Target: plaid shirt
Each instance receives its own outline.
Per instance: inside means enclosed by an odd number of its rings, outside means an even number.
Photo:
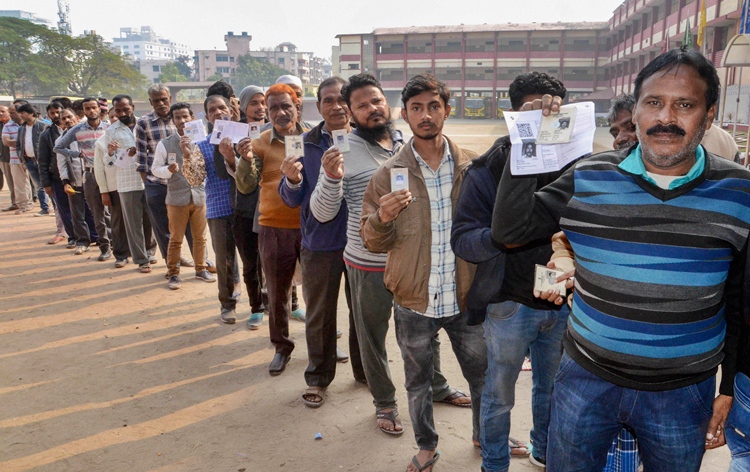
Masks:
[[[14,141],[17,141],[18,133],[20,126],[12,120],[9,120],[4,126],[2,132],[2,136],[5,136]],[[17,154],[17,149],[15,145],[8,147],[10,158],[10,164],[22,164]]]
[[[82,154],[85,158],[85,163],[86,169],[93,169],[94,163],[95,144],[98,139],[103,136],[109,125],[101,121],[96,128],[92,128],[86,120],[73,127],[57,141],[54,148],[54,152],[71,158],[75,158]],[[77,147],[70,147],[74,142],[77,143]]]
[[[206,200],[206,218],[208,219],[225,217],[234,214],[230,202],[230,181],[219,178],[216,172],[214,162],[214,152],[215,146],[210,143],[211,135],[209,134],[206,140],[196,143],[204,157],[206,170],[207,174],[205,186]]]
[[[171,120],[162,118],[153,112],[142,117],[138,122],[136,126],[136,146],[137,150],[136,157],[136,171],[141,173],[146,172],[149,181],[167,185],[167,181],[156,177],[151,172],[151,168],[156,147],[159,142],[173,134],[177,131]]]
[[[640,458],[638,450],[638,446],[636,440],[630,432],[623,428],[620,432],[608,451],[606,465],[602,472],[637,472],[640,465]]]
[[[444,155],[439,167],[436,172],[423,160],[412,144],[412,149],[422,173],[430,200],[431,226],[432,237],[431,242],[431,266],[428,286],[429,304],[424,314],[426,317],[439,318],[456,315],[460,312],[457,300],[455,273],[456,266],[455,257],[450,244],[450,240],[453,216],[452,209],[451,193],[453,186],[454,162],[448,143],[444,140]]]

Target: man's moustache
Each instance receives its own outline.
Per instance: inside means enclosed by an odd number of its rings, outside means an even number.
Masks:
[[[656,125],[650,128],[645,133],[650,136],[654,134],[673,134],[679,136],[685,136],[686,134],[685,130],[674,124],[668,125]]]

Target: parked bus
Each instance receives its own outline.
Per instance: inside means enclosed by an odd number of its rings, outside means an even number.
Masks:
[[[466,98],[464,102],[464,116],[467,118],[485,118],[487,109],[485,105],[485,100],[482,98]]]
[[[511,102],[509,98],[499,98],[497,101],[497,115],[498,119],[504,118],[504,112],[512,109]]]
[[[457,112],[456,100],[455,98],[451,98],[449,101],[449,104],[451,108],[449,116],[456,116]]]

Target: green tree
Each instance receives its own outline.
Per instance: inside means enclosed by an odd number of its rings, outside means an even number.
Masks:
[[[177,57],[175,64],[181,74],[189,79],[193,77],[194,73],[193,67],[189,64],[192,60],[191,56],[182,55]]]
[[[48,29],[25,20],[7,17],[0,17],[0,89],[5,93],[14,97],[35,92],[36,87],[41,79],[49,79],[48,75],[53,72],[33,51],[43,42],[48,35]]]
[[[277,78],[282,75],[289,74],[287,70],[281,68],[265,60],[256,58],[249,55],[245,55],[237,58],[235,73],[231,76],[232,85],[235,90],[240,90],[248,85],[255,85],[263,87],[267,87],[274,84]]]
[[[208,77],[207,77],[206,81],[209,82],[214,82],[222,80],[223,78],[222,74],[218,72],[217,72],[212,75]]]
[[[176,62],[169,62],[163,66],[162,65],[161,72],[159,78],[160,82],[184,82],[189,80],[188,77],[182,74]]]

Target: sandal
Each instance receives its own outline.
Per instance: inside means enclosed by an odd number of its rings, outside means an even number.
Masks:
[[[442,400],[435,402],[438,403],[443,403],[451,405],[460,407],[469,408],[472,406],[471,403],[461,403],[457,401],[460,398],[468,398],[467,395],[459,390],[454,390],[451,394]]]
[[[436,452],[432,459],[431,459],[424,464],[420,465],[415,454],[412,459],[412,464],[416,467],[419,472],[423,471],[429,467],[432,471],[432,466],[439,460],[440,456],[440,452],[436,450]]]
[[[323,403],[325,399],[326,387],[310,386],[305,391],[302,396],[302,400],[304,404],[308,407],[312,408],[316,408],[320,407]],[[316,400],[317,397],[320,400]]]
[[[403,425],[401,430],[397,430],[395,429],[397,425],[396,420],[398,416],[398,412],[395,408],[391,411],[376,411],[376,419],[384,419],[389,421],[393,424],[394,430],[389,430],[378,425],[379,429],[383,432],[390,435],[399,436],[403,434]]]
[[[522,441],[509,437],[508,439],[511,457],[527,457],[531,453],[531,449],[528,444]]]
[[[139,269],[140,273],[150,273],[152,270],[150,265],[149,264],[146,264],[139,266]]]

